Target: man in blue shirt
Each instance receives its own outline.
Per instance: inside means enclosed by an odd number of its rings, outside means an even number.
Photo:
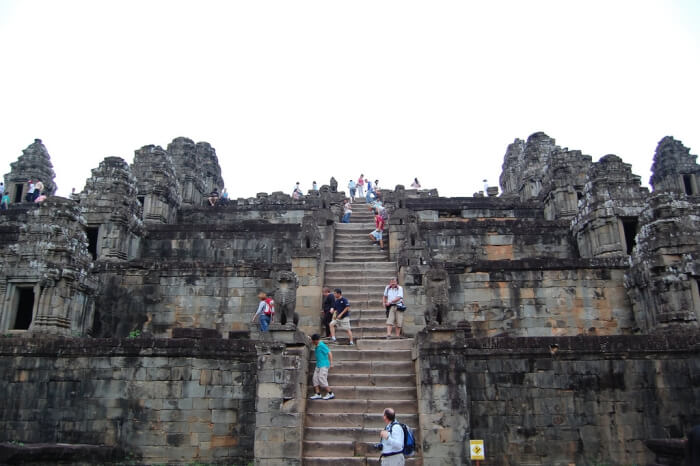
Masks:
[[[328,384],[327,378],[329,369],[332,365],[333,358],[332,353],[324,342],[320,340],[320,335],[314,334],[311,338],[312,342],[315,346],[316,367],[314,372],[312,381],[314,388],[315,394],[310,397],[311,400],[319,400],[317,399],[329,400],[335,397],[331,389]],[[326,396],[321,396],[320,388],[323,388],[326,393]]]
[[[403,454],[404,440],[404,433],[402,428],[395,420],[395,411],[391,408],[385,408],[383,416],[384,422],[388,424],[380,434],[382,448],[381,461],[381,466],[403,466],[406,462]]]
[[[347,332],[350,340],[349,344],[354,345],[350,322],[350,306],[348,300],[342,296],[342,290],[339,288],[334,289],[335,301],[333,308],[331,310],[334,316],[333,320],[329,325],[331,332],[331,342],[336,343],[335,331],[337,326]]]

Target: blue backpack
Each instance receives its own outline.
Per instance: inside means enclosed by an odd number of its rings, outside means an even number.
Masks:
[[[404,456],[411,456],[415,455],[415,438],[410,428],[405,424],[394,421],[389,429],[393,428],[393,424],[397,424],[403,429],[404,437],[404,443],[403,452]]]

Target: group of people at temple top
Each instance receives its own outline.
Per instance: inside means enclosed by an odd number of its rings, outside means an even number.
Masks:
[[[45,187],[42,181],[31,179],[27,181],[28,189],[24,197],[25,202],[41,203],[48,197],[45,191]],[[0,182],[0,209],[5,210],[9,208],[10,202],[10,196],[4,185],[4,183]]]

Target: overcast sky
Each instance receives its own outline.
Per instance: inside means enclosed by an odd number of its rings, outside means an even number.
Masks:
[[[52,157],[61,196],[82,188],[91,171],[105,156],[119,156],[132,163],[134,151],[147,143],[165,146],[178,135],[211,143],[217,152],[228,189],[234,198],[281,190],[290,193],[296,180],[307,190],[314,179],[324,185],[334,175],[342,186],[361,172],[390,188],[418,177],[424,187],[436,187],[443,196],[470,196],[483,187],[483,177],[496,186],[507,144],[543,130],[562,146],[580,150],[597,160],[608,152],[620,155],[647,184],[656,143],[667,134],[682,140],[694,155],[700,153],[700,11],[699,1],[422,1],[134,1],[0,0],[0,175],[9,172],[10,165],[35,138],[42,139]]]

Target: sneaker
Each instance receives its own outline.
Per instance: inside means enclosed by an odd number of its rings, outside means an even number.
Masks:
[[[317,393],[313,395],[308,399],[313,400],[321,399],[323,397],[318,393]]]
[[[349,346],[350,344],[351,346],[355,344],[354,343],[352,340],[349,342]]]
[[[331,392],[321,398],[324,400],[329,400],[335,398],[335,395]]]

